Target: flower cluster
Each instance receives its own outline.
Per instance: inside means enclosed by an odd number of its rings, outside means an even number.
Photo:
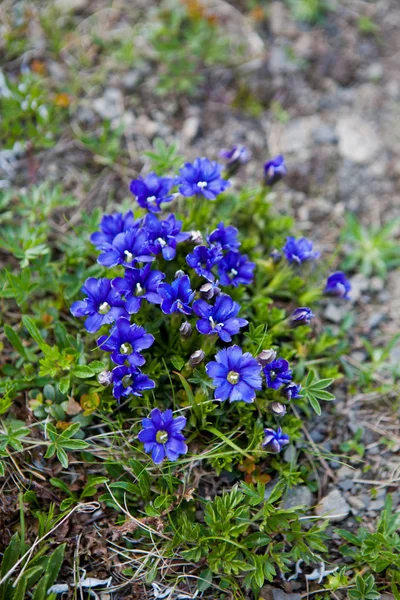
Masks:
[[[141,370],[146,362],[146,351],[158,341],[145,328],[131,321],[131,316],[155,306],[164,315],[176,314],[174,319],[179,321],[179,333],[183,339],[199,334],[204,346],[192,353],[187,363],[193,368],[201,364],[213,343],[229,343],[249,322],[239,315],[242,306],[221,288],[229,286],[235,287],[252,284],[255,265],[240,250],[239,232],[235,227],[221,222],[203,238],[200,232],[182,232],[182,222],[172,213],[164,219],[160,219],[161,203],[171,203],[177,194],[215,200],[230,184],[222,175],[222,165],[204,158],[198,158],[192,163],[187,163],[181,168],[177,177],[160,177],[152,173],[131,182],[130,189],[141,208],[147,211],[144,217],[135,218],[133,213],[105,215],[101,220],[100,229],[89,238],[99,251],[98,264],[109,269],[118,269],[112,278],[88,278],[82,289],[85,299],[73,303],[70,310],[74,316],[86,317],[85,326],[88,332],[94,333],[104,328],[97,342],[99,348],[109,354],[115,368],[99,375],[99,381],[105,385],[112,384],[114,397],[119,401],[132,395],[141,396],[143,391],[155,388],[155,382]],[[215,387],[214,398],[221,401],[252,403],[263,387],[276,391],[289,401],[301,397],[301,386],[292,381],[292,371],[287,360],[277,356],[274,349],[264,350],[256,357],[235,344],[219,350],[205,368]],[[174,460],[188,451],[183,431],[187,420],[181,416],[175,417],[169,408],[164,413],[155,407],[148,418],[143,419],[139,438],[156,465],[165,459]],[[319,255],[310,240],[288,237],[282,251],[289,263],[297,264],[316,259]],[[244,147],[236,146],[222,154],[227,162],[226,174],[232,174],[251,157]],[[324,292],[346,298],[351,288],[343,273],[337,272],[328,278]],[[282,156],[265,164],[265,184],[272,186],[285,175],[287,169]],[[288,441],[288,436],[279,430],[265,429],[264,449],[277,453]],[[310,323],[314,316],[310,308],[298,307],[286,322],[293,327]],[[179,245],[185,250],[185,263],[192,273],[188,274],[179,268],[171,280],[167,274],[171,272],[170,262],[182,256]],[[286,413],[285,405],[274,401],[271,411],[279,417]]]

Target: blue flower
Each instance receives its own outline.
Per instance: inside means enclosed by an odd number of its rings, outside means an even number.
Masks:
[[[163,202],[169,202],[173,197],[169,193],[174,184],[174,179],[163,177],[158,177],[155,173],[151,173],[146,176],[131,181],[130,188],[131,193],[136,196],[137,201],[140,206],[154,213],[160,212],[160,204]]]
[[[191,290],[191,285],[189,277],[186,275],[182,275],[173,281],[172,284],[165,283],[161,283],[158,288],[158,292],[162,299],[161,309],[166,315],[174,312],[180,312],[187,315],[191,314],[192,310],[190,305],[196,293]]]
[[[278,182],[287,174],[287,170],[283,156],[280,155],[265,163],[264,168],[264,181],[267,186],[273,186]]]
[[[113,388],[113,396],[118,399],[129,395],[142,396],[142,392],[146,390],[152,389],[156,386],[153,380],[152,380],[139,369],[135,367],[123,365],[114,368],[112,372],[112,377],[114,385]]]
[[[277,453],[281,451],[283,447],[289,443],[289,436],[283,433],[281,427],[278,427],[276,431],[271,428],[265,428],[264,431],[265,436],[262,442],[264,449],[270,452]]]
[[[135,220],[132,211],[129,211],[124,215],[117,213],[109,215],[104,215],[100,223],[100,232],[93,233],[90,237],[91,242],[100,250],[112,243],[115,237],[119,234],[138,227],[140,223],[140,220]]]
[[[162,300],[157,291],[159,283],[165,278],[165,274],[157,270],[151,270],[151,264],[146,264],[143,268],[139,269],[133,268],[126,270],[124,278],[116,278],[112,280],[112,287],[117,291],[119,295],[124,297],[126,302],[126,309],[129,314],[137,313],[140,309],[143,300],[147,300],[150,304],[161,304]]]
[[[195,270],[198,275],[202,276],[209,281],[214,281],[215,277],[211,270],[223,257],[223,256],[220,246],[213,246],[209,247],[205,246],[196,246],[192,252],[186,256],[186,263]]]
[[[290,325],[295,327],[301,325],[309,324],[315,316],[311,309],[306,307],[299,307],[294,310],[290,317],[289,321]]]
[[[138,230],[130,230],[125,233],[121,233],[116,236],[112,243],[102,249],[103,251],[98,258],[98,262],[103,266],[108,267],[112,267],[121,264],[128,268],[133,266],[138,262],[150,262],[154,260],[154,257],[150,255],[150,250],[147,231],[143,228]]]
[[[232,176],[239,170],[240,166],[246,164],[250,161],[251,157],[251,153],[245,146],[239,145],[233,145],[231,149],[224,149],[220,151],[219,156],[226,160],[226,167],[228,176]]]
[[[301,238],[297,240],[295,237],[291,236],[287,237],[285,245],[282,249],[289,263],[295,263],[300,264],[305,261],[317,259],[320,254],[318,251],[313,251],[313,242],[305,238]]]
[[[100,280],[90,276],[86,281],[81,291],[88,296],[84,300],[74,302],[70,309],[71,313],[77,317],[87,316],[85,323],[86,330],[91,333],[98,331],[103,325],[113,323],[117,318],[128,315],[125,309],[125,303],[115,290],[112,289],[110,280],[105,278]]]
[[[349,293],[351,292],[351,285],[345,274],[340,271],[332,274],[327,278],[326,287],[325,285],[324,293],[330,295],[334,295],[346,299],[350,299]]]
[[[188,197],[197,195],[201,195],[210,200],[215,200],[218,194],[222,193],[226,188],[230,186],[229,182],[221,177],[222,165],[219,164],[206,158],[196,158],[193,164],[187,163],[179,170],[179,175],[176,179],[175,183],[180,186],[179,190],[182,195]]]
[[[151,411],[149,418],[142,419],[142,425],[143,429],[138,433],[138,439],[144,443],[144,451],[152,454],[152,459],[155,464],[161,463],[166,457],[171,461],[176,461],[180,455],[186,454],[188,449],[186,444],[184,435],[181,432],[186,425],[186,418],[182,416],[174,418],[172,411],[169,409],[163,412],[156,408]]]
[[[196,327],[199,332],[206,335],[214,334],[218,334],[221,339],[225,342],[231,342],[231,336],[237,334],[241,328],[247,325],[248,321],[242,318],[236,316],[240,310],[240,305],[232,300],[231,296],[222,294],[217,297],[214,307],[202,299],[196,300],[193,304],[193,312],[201,318],[196,322]]]
[[[190,237],[190,233],[181,232],[182,222],[177,220],[173,214],[169,215],[167,219],[161,221],[153,214],[147,214],[144,220],[143,227],[148,232],[149,246],[152,253],[156,255],[162,253],[165,260],[171,260],[175,257],[177,244],[186,240]]]
[[[246,285],[250,284],[253,280],[253,272],[256,264],[247,260],[247,255],[243,255],[239,252],[235,251],[228,251],[223,259],[218,264],[218,272],[221,285],[232,285],[236,287],[241,284]]]
[[[303,397],[302,396],[301,391],[302,387],[300,384],[296,384],[293,382],[291,382],[283,388],[283,394],[286,396],[287,400],[295,399]]]
[[[277,390],[283,385],[290,383],[292,379],[292,371],[289,367],[288,361],[282,358],[278,358],[264,366],[264,372],[266,379],[267,387]]]
[[[228,399],[232,402],[237,401],[243,401],[247,403],[253,402],[255,397],[255,391],[262,388],[261,367],[253,356],[249,352],[243,353],[239,346],[235,345],[225,349],[220,350],[215,357],[216,360],[209,362],[206,366],[206,372],[211,377],[216,388],[214,394],[214,398],[222,401]]]
[[[215,230],[208,236],[207,241],[211,244],[219,244],[223,250],[234,250],[240,247],[240,242],[237,238],[238,234],[238,231],[236,227],[230,225],[225,227],[223,222],[220,222]]]
[[[129,319],[121,317],[116,322],[109,335],[102,336],[97,340],[98,345],[101,349],[111,353],[111,358],[113,362],[120,365],[124,365],[126,361],[133,367],[142,366],[146,361],[139,351],[150,347],[154,341],[154,336],[147,333],[145,329],[135,324],[131,324]]]

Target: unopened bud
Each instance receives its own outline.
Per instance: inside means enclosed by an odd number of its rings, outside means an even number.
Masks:
[[[190,241],[194,244],[196,245],[203,244],[203,237],[201,231],[197,230],[194,230],[190,232]]]
[[[221,290],[216,284],[209,282],[207,282],[200,287],[199,291],[202,298],[208,300],[212,299],[214,296],[218,296],[221,292]]]
[[[270,256],[272,259],[274,263],[275,263],[279,262],[282,258],[282,254],[279,250],[275,249],[270,253]]]
[[[177,279],[185,275],[185,272],[182,270],[180,269],[176,271],[175,275],[175,279]]]
[[[104,370],[98,374],[97,379],[100,384],[106,386],[110,385],[112,382],[112,372],[107,370]]]
[[[295,309],[290,317],[289,322],[292,327],[296,327],[300,325],[308,325],[315,316],[309,307],[301,307]]]
[[[283,417],[286,414],[287,410],[285,405],[281,403],[277,402],[272,402],[269,406],[270,411],[275,415],[279,417]]]
[[[205,352],[201,349],[196,351],[190,356],[189,363],[191,367],[193,367],[198,365],[202,363],[205,357]]]
[[[272,349],[264,349],[257,357],[257,361],[263,366],[264,366],[270,363],[276,359],[276,351]]]
[[[179,329],[180,334],[182,338],[186,339],[190,337],[192,333],[192,327],[190,323],[186,321],[184,322],[183,322]]]

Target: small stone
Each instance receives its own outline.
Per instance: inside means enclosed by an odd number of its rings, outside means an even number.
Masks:
[[[274,1],[271,4],[269,8],[269,23],[271,31],[274,36],[281,36],[283,35],[289,37],[297,33],[297,29],[291,17],[289,12],[283,3]]]
[[[313,502],[313,496],[311,492],[307,486],[299,486],[289,490],[285,496],[282,507],[285,509],[289,509],[299,505],[305,506],[308,508],[312,506]]]
[[[121,91],[117,88],[107,88],[103,96],[103,97],[95,99],[93,102],[93,107],[96,112],[104,119],[111,120],[122,116],[124,109],[123,95]]]
[[[346,465],[342,465],[338,470],[336,474],[338,480],[353,479],[354,475],[354,469],[351,468]]]
[[[56,8],[64,13],[79,11],[84,9],[88,4],[88,0],[55,0],[54,4]]]
[[[338,137],[333,127],[323,123],[313,131],[313,138],[317,144],[336,144],[338,141]]]
[[[367,325],[369,329],[372,329],[376,327],[385,319],[386,315],[383,313],[376,312],[371,315],[371,316],[368,320],[368,321]]]
[[[375,63],[371,63],[364,71],[365,77],[371,81],[376,82],[380,81],[383,77],[384,73],[384,69],[382,63],[376,62]]]
[[[330,303],[329,303],[324,313],[325,318],[335,323],[340,323],[344,317],[345,316],[345,312],[348,312],[347,311],[346,307],[344,313],[343,307],[335,305],[336,304]]]
[[[351,287],[351,300],[354,302],[360,299],[362,292],[366,291],[369,287],[369,282],[367,278],[363,274],[359,273],[350,279]]]
[[[287,593],[282,590],[278,588],[275,588],[269,585],[267,585],[262,587],[260,591],[259,598],[263,600],[301,600],[301,594],[295,593]]]
[[[340,492],[339,490],[333,490],[326,496],[325,496],[317,506],[315,510],[316,515],[330,517],[331,522],[339,522],[344,520],[350,513],[350,507],[346,500]]]
[[[375,130],[360,116],[356,115],[349,115],[340,118],[337,124],[337,131],[339,139],[339,151],[343,157],[360,164],[365,164],[372,161],[381,149],[381,141]]]
[[[371,502],[369,506],[369,510],[379,511],[383,509],[385,505],[385,498],[382,498],[371,501]]]
[[[351,507],[357,511],[362,511],[366,509],[366,505],[361,498],[357,496],[349,495],[347,500]]]
[[[338,482],[338,487],[343,491],[349,491],[351,490],[353,486],[353,482],[351,480],[347,479],[348,480],[343,480]]]
[[[277,75],[285,73],[294,73],[298,71],[300,67],[298,63],[292,58],[285,46],[277,46],[277,45],[272,48],[269,60],[269,70],[273,75]]]
[[[158,132],[159,128],[157,122],[153,121],[148,117],[144,113],[137,118],[136,125],[136,131],[147,138],[152,139]]]
[[[185,142],[188,143],[195,139],[199,131],[200,125],[200,119],[198,115],[194,115],[187,118],[183,124],[182,129],[182,137]]]

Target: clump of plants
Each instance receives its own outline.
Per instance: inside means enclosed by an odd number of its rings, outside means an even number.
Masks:
[[[93,496],[108,510],[107,524],[98,530],[125,564],[121,574],[126,584],[139,581],[165,591],[172,583],[180,589],[223,594],[233,590],[239,598],[249,589],[256,598],[265,581],[271,581],[293,568],[295,561],[317,562],[325,551],[323,525],[304,525],[301,507],[284,509],[280,501],[289,488],[300,483],[313,485],[311,472],[293,463],[286,449],[303,446],[302,419],[314,412],[321,414],[321,402],[335,399],[327,389],[340,375],[337,359],[346,343],[318,326],[318,303],[324,294],[346,300],[351,288],[344,272],[326,273],[320,253],[311,241],[292,232],[292,218],[279,213],[268,200],[270,189],[287,174],[283,156],[266,162],[261,183],[238,190],[237,172],[251,158],[247,148],[237,146],[221,153],[226,165],[200,157],[172,172],[177,160],[173,153],[151,154],[155,169],[162,164],[166,171],[142,175],[129,185],[137,205],[102,216],[96,232],[94,225],[100,215],[86,216],[76,230],[54,245],[47,230],[39,241],[48,250],[24,258],[17,247],[14,254],[22,263],[3,279],[2,300],[14,304],[13,325],[5,328],[10,359],[1,367],[4,378],[1,412],[5,414],[0,441],[5,473],[18,456],[30,455],[45,465],[61,463],[62,470],[49,481],[57,492],[66,495],[60,510],[69,510]],[[14,417],[23,390],[28,392],[29,427]],[[81,468],[80,486],[68,489],[76,464]],[[29,288],[29,304],[24,300],[23,285]],[[180,575],[175,563],[188,567]]]

